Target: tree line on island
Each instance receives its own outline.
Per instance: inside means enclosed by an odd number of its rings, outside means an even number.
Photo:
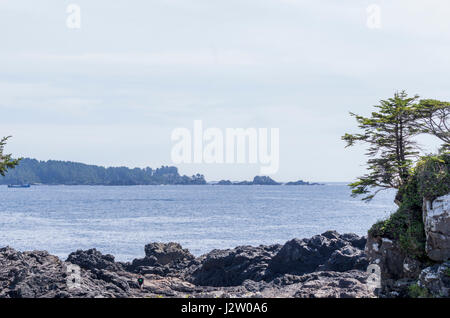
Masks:
[[[204,175],[200,174],[189,176],[179,174],[177,167],[171,166],[165,166],[155,169],[148,167],[144,168],[110,167],[106,168],[101,166],[91,165],[76,162],[51,160],[43,161],[27,158],[17,159],[13,162],[9,154],[10,163],[3,169],[3,177],[0,177],[0,184],[16,185],[31,184],[64,185],[178,185],[200,185],[207,184]],[[227,180],[223,180],[213,184],[224,185],[280,185],[282,184],[266,176],[257,176],[251,181],[232,182]],[[300,180],[299,181],[286,183],[288,185],[314,185],[317,183],[311,183]]]
[[[162,184],[189,185],[206,184],[204,175],[198,174],[192,176],[180,175],[176,167],[169,166],[165,166],[155,169],[148,167],[144,168],[110,167],[106,168],[101,166],[91,165],[76,162],[52,160],[44,161],[39,161],[35,159],[23,158],[19,162],[15,169],[10,170],[0,180],[0,184],[42,184],[55,185],[59,184],[66,185],[158,185]]]

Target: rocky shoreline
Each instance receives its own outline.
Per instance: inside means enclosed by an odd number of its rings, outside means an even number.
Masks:
[[[313,298],[322,297],[345,298],[362,298],[375,297],[374,286],[368,283],[369,275],[366,271],[369,263],[364,252],[367,238],[352,234],[340,234],[334,231],[328,231],[308,239],[293,239],[283,245],[257,246],[243,246],[225,250],[215,250],[196,258],[186,249],[175,243],[150,243],[144,247],[145,257],[128,262],[116,262],[113,255],[100,253],[97,249],[81,250],[71,253],[65,262],[45,251],[19,252],[10,247],[0,248],[0,298],[71,297],[205,297],[287,297]],[[143,286],[138,285],[138,278],[143,278]]]

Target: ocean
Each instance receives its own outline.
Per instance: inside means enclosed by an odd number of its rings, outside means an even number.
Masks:
[[[215,249],[232,248],[241,245],[253,245],[283,243],[293,238],[310,237],[331,229],[343,233],[351,232],[364,236],[372,224],[395,211],[394,191],[382,191],[370,204],[351,197],[349,187],[344,183],[328,183],[324,185],[308,186],[221,186],[217,185],[117,186],[49,186],[41,185],[23,189],[12,189],[0,185],[0,246],[10,246],[19,250],[46,250],[64,260],[70,252],[80,249],[96,248],[103,253],[113,254],[121,262],[144,256],[144,245],[151,242],[177,242],[197,256]]]

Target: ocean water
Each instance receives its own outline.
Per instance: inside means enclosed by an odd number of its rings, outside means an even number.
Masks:
[[[393,191],[381,192],[370,204],[350,197],[350,189],[344,184],[327,184],[322,186],[221,186],[215,185],[185,186],[33,186],[28,189],[11,189],[0,185],[0,247],[8,245],[22,251],[38,249],[45,250],[64,259],[69,253],[78,249],[96,248],[104,253],[110,253],[116,256],[116,260],[127,261],[144,256],[144,245],[150,242],[178,242],[197,256],[216,248],[231,248],[241,245],[253,245],[283,243],[292,238],[310,237],[330,229],[343,233],[352,232],[364,236],[373,223],[387,216],[395,210]]]

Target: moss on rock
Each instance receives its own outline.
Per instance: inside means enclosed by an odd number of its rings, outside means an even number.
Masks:
[[[417,178],[417,187],[418,193],[421,197],[431,201],[450,192],[450,154],[449,153],[438,156],[428,156],[419,161],[414,171],[414,174]]]
[[[408,291],[408,295],[412,298],[430,298],[431,296],[427,288],[420,287],[418,284],[413,284],[409,286]]]
[[[387,220],[380,221],[374,224],[369,231],[369,235],[376,237],[385,237],[399,242],[400,246],[408,256],[421,260],[426,260],[425,246],[426,238],[424,228],[422,213],[422,209],[423,199],[432,200],[450,192],[450,153],[445,153],[438,156],[427,156],[422,158],[411,172],[408,182],[399,189],[397,196],[400,200],[400,205],[397,211],[390,216]]]

